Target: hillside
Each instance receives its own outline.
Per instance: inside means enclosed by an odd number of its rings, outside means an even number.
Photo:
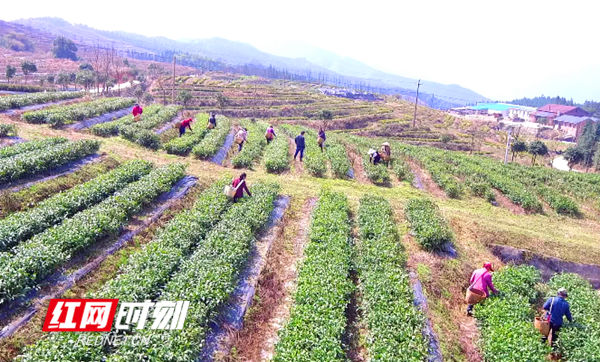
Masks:
[[[105,45],[113,45],[120,50],[154,53],[159,54],[172,51],[191,54],[212,59],[230,66],[242,67],[246,65],[260,66],[264,68],[272,67],[305,77],[309,80],[324,79],[328,82],[335,82],[339,84],[349,84],[376,89],[379,93],[398,94],[414,98],[416,80],[378,71],[352,59],[343,58],[331,53],[321,53],[319,58],[311,57],[307,59],[303,57],[291,58],[276,56],[261,51],[250,45],[219,38],[178,41],[162,37],[147,37],[136,34],[97,30],[84,25],[74,25],[57,18],[18,19],[17,23],[54,34],[66,36],[81,44],[93,45],[99,42]],[[447,108],[484,101],[484,97],[472,91],[456,85],[447,85],[425,80],[422,92],[422,99],[429,105],[436,108]],[[321,62],[324,54],[329,60]]]
[[[185,115],[194,116],[193,130],[177,138],[178,107],[146,103],[141,122],[135,123],[132,116],[105,117],[88,129],[84,119],[132,104],[134,99],[80,97],[69,104],[39,111],[0,116],[1,122],[16,126],[19,137],[33,141],[2,149],[0,163],[8,172],[0,174],[0,224],[4,242],[3,269],[0,286],[0,325],[11,337],[0,336],[0,359],[11,360],[24,352],[31,360],[70,360],[118,358],[134,361],[133,355],[165,360],[204,353],[212,332],[206,326],[231,301],[252,301],[251,309],[242,309],[243,325],[228,337],[229,344],[220,352],[233,360],[266,360],[306,352],[312,362],[315,345],[353,361],[363,361],[378,350],[385,350],[391,361],[403,360],[408,352],[416,362],[439,354],[447,361],[493,361],[497,349],[511,357],[502,360],[543,360],[548,353],[532,324],[534,308],[568,276],[548,280],[558,270],[574,270],[599,287],[598,270],[600,264],[598,176],[501,163],[489,158],[422,146],[413,146],[387,138],[356,137],[360,133],[407,123],[390,117],[409,114],[410,103],[391,99],[369,102],[321,95],[316,85],[217,73],[177,77],[178,87],[194,93],[194,102]],[[110,349],[73,343],[78,334],[42,332],[40,328],[48,304],[41,297],[131,299],[133,294],[141,300],[166,296],[191,302],[185,333],[162,334],[162,341],[151,340],[151,347],[120,345]],[[496,265],[495,281],[502,294],[475,307],[475,319],[465,316],[464,293],[471,272],[489,260]],[[312,114],[325,107],[335,113],[331,125],[352,125],[350,118],[384,117],[363,129],[329,130],[324,151],[319,150],[313,128],[324,122]],[[233,203],[223,195],[223,185],[242,172],[247,173],[251,195]],[[589,282],[574,278],[566,287],[595,308],[600,299]],[[390,140],[393,160],[389,166],[370,164],[365,151]],[[421,107],[423,125],[455,124],[441,112]],[[573,313],[586,328],[600,328],[586,306],[574,302]],[[293,138],[302,130],[307,132],[304,161],[293,160]],[[239,125],[248,128],[248,141],[239,152],[232,134]],[[500,318],[485,318],[496,301],[509,305]],[[217,109],[217,128],[207,129],[207,114],[197,112]],[[593,356],[595,345],[579,348],[562,347],[565,354],[577,352]],[[81,162],[57,178],[50,166]],[[263,136],[269,122],[275,123],[277,136],[269,145]],[[241,298],[235,286],[248,280],[254,287]],[[545,279],[534,269],[512,267],[511,261],[538,266]],[[518,338],[505,339],[505,328],[518,328]],[[270,113],[252,121],[241,111]],[[324,319],[340,328],[315,329]],[[231,101],[218,106],[215,94],[221,93]],[[30,304],[22,304],[20,296],[31,290]],[[258,265],[259,272],[249,278],[247,269]],[[423,334],[427,319],[432,326],[431,334]],[[414,307],[414,297],[429,307]],[[313,336],[314,331],[328,334],[328,339]],[[66,278],[51,278],[53,271]],[[144,330],[134,330],[135,335],[146,335]],[[528,300],[517,292],[527,290]],[[58,247],[63,253],[48,255]],[[43,256],[47,264],[34,263]],[[281,114],[284,106],[292,116]],[[12,321],[24,324],[13,329]],[[186,348],[171,348],[185,342]]]

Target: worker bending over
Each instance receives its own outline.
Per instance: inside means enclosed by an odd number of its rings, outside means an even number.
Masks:
[[[483,267],[474,271],[470,279],[470,289],[479,291],[484,293],[486,298],[490,295],[488,289],[492,291],[495,295],[497,293],[492,280],[492,273],[494,270],[492,264],[489,262],[485,262]],[[467,315],[472,317],[473,304],[469,304],[467,308]]]

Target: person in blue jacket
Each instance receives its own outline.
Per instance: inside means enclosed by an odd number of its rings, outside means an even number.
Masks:
[[[565,315],[569,322],[574,322],[570,310],[570,306],[566,299],[568,295],[566,288],[560,288],[557,293],[557,297],[552,297],[547,300],[543,306],[543,309],[547,311],[550,317],[549,323],[550,325],[551,343],[553,347],[558,337],[558,333],[563,324],[563,319]],[[547,336],[542,339],[546,340]]]
[[[302,163],[305,146],[305,136],[304,138],[305,131],[301,131],[300,135],[299,135],[295,138],[296,150],[294,156],[294,161],[298,155],[299,153],[300,157],[300,163],[301,161]]]

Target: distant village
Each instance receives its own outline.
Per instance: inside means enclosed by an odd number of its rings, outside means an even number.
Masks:
[[[459,107],[450,109],[449,113],[456,116],[475,119],[492,120],[499,122],[501,126],[508,127],[513,127],[518,126],[537,130],[536,134],[544,138],[548,138],[565,141],[576,142],[583,132],[586,124],[600,121],[600,119],[592,116],[580,107],[555,104],[547,104],[541,107],[537,108],[505,103],[480,103],[474,106]]]

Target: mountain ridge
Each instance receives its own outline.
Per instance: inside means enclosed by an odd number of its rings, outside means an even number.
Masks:
[[[182,52],[212,59],[235,66],[253,65],[265,67],[272,67],[298,74],[323,75],[323,79],[336,79],[353,86],[360,85],[375,89],[379,92],[390,94],[399,94],[406,98],[414,98],[417,80],[381,71],[352,58],[341,56],[329,51],[313,47],[318,50],[301,57],[290,57],[275,55],[261,50],[250,44],[218,37],[202,39],[176,40],[161,36],[152,37],[121,31],[100,30],[81,24],[73,24],[60,18],[45,18],[20,19],[12,22],[57,35],[63,35],[79,43],[90,45],[97,43],[110,44],[122,50],[150,52],[158,54],[162,52]],[[424,81],[420,90],[426,103],[433,107],[440,108],[470,104],[488,99],[469,89],[460,86]]]

